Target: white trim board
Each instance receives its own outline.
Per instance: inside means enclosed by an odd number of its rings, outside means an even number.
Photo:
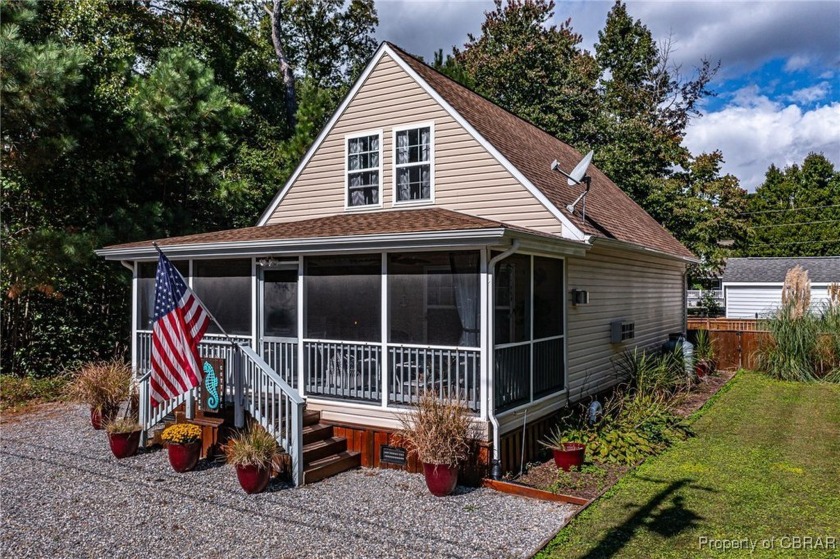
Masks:
[[[531,182],[448,103],[421,77],[386,43],[382,43],[364,71],[313,144],[288,181],[272,201],[258,221],[259,226],[265,225],[308,163],[347,108],[380,60],[386,53],[399,66],[486,150],[550,212],[563,226],[563,233],[568,232],[573,240],[586,241],[589,236],[585,234],[576,226]]]

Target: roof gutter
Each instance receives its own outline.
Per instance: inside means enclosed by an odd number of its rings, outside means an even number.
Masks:
[[[494,313],[490,312],[487,331],[485,334],[489,339],[487,346],[489,354],[488,359],[491,365],[487,367],[488,382],[487,403],[488,417],[493,427],[493,455],[491,473],[493,479],[500,479],[502,475],[500,457],[500,424],[495,414],[494,401],[494,365],[492,357],[494,351],[491,343],[493,339],[491,334],[494,330]],[[494,291],[495,264],[513,254],[520,248],[520,239],[513,239],[510,248],[492,258],[488,263],[488,292],[490,300],[493,301]]]
[[[694,255],[690,257],[677,255],[646,247],[635,243],[602,237],[592,237],[595,243],[612,248],[631,251],[658,257],[679,261],[691,264],[698,264],[702,261]]]

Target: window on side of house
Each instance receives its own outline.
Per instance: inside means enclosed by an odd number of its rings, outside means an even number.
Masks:
[[[346,138],[347,198],[346,202],[348,208],[371,206],[379,206],[381,202],[381,167],[382,163],[381,150],[381,132],[374,132]]]
[[[395,190],[395,203],[405,203],[427,201],[433,200],[433,138],[434,130],[431,124],[407,128],[395,129],[394,136]]]

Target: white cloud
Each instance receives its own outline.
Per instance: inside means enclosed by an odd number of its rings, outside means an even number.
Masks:
[[[787,60],[784,66],[784,72],[792,72],[806,68],[810,62],[810,58],[806,56],[800,55],[794,55]]]
[[[829,93],[831,88],[829,82],[823,82],[809,87],[796,90],[789,95],[788,99],[796,103],[803,104],[811,104],[826,98]]]
[[[770,100],[753,89],[735,97],[732,103],[721,110],[706,115],[692,123],[685,138],[685,145],[695,154],[720,149],[726,160],[723,171],[739,177],[742,186],[753,192],[763,181],[765,172],[771,163],[781,167],[802,162],[809,152],[820,152],[840,168],[840,101],[805,111],[796,104],[783,105]]]

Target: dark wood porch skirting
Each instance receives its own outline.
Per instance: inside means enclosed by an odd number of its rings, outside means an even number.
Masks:
[[[422,463],[415,456],[409,455],[405,466],[387,463],[380,461],[381,446],[389,446],[406,448],[406,444],[394,430],[367,427],[363,426],[326,421],[321,422],[332,425],[335,436],[347,438],[347,450],[359,452],[361,456],[361,466],[366,467],[403,470],[413,473],[419,473],[423,471]],[[459,483],[472,486],[479,486],[484,478],[488,476],[492,454],[489,442],[475,442],[472,446],[468,462],[462,466],[459,479]]]

